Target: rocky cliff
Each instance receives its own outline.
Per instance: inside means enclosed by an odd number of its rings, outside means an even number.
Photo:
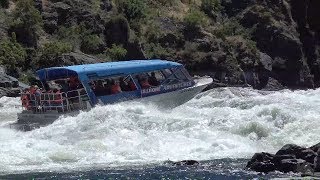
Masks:
[[[218,80],[233,84],[248,83],[259,89],[266,86],[270,78],[290,88],[306,87],[311,88],[320,86],[320,10],[320,2],[316,0],[169,0],[156,0],[152,1],[142,0],[23,0],[12,1],[6,0],[1,4],[0,16],[0,63],[6,66],[11,74],[20,77],[28,71],[44,67],[100,61],[159,58],[183,62],[190,71],[209,74]],[[90,53],[89,60],[83,59],[79,61],[74,56],[82,55]]]

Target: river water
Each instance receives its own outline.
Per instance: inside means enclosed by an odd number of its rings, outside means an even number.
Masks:
[[[8,124],[16,120],[16,114],[21,111],[19,98],[1,97],[0,105],[0,177],[13,179],[18,178],[42,177],[51,178],[100,178],[109,177],[118,178],[131,177],[135,179],[182,178],[187,177],[202,178],[206,179],[266,177],[289,177],[295,175],[278,173],[266,175],[262,175],[244,170],[247,160],[256,152],[266,151],[274,153],[285,144],[294,143],[303,146],[310,146],[319,142],[320,136],[320,89],[301,91],[294,91],[286,90],[274,92],[253,90],[248,88],[218,88],[203,93],[187,103],[174,109],[160,109],[151,104],[143,104],[138,102],[124,103],[96,107],[88,112],[83,112],[75,117],[62,117],[54,123],[48,126],[28,132],[21,132],[8,128]],[[201,162],[199,167],[174,167],[165,163],[166,160],[177,161],[186,159],[193,159]]]

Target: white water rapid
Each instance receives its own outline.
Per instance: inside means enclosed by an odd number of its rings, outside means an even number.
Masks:
[[[5,125],[16,120],[16,113],[20,112],[19,103],[19,98],[1,97],[0,102],[0,174],[12,173],[22,171],[36,171],[78,169],[92,167],[100,167],[119,166],[138,163],[154,163],[167,160],[181,160],[185,159],[206,160],[221,158],[249,158],[256,152],[265,151],[274,152],[286,143],[294,143],[304,146],[309,146],[319,142],[320,138],[320,89],[303,91],[290,91],[266,92],[240,88],[219,88],[202,93],[189,102],[172,110],[163,110],[150,105],[139,103],[122,103],[108,106],[96,107],[89,112],[84,112],[75,117],[69,117],[61,118],[51,125],[28,132],[21,132],[7,128]]]

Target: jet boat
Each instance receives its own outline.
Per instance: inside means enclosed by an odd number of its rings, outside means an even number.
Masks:
[[[81,111],[87,111],[97,105],[103,105],[126,101],[139,100],[137,101],[149,102],[169,108],[178,106],[190,100],[213,82],[212,78],[206,77],[192,78],[182,64],[164,60],[133,60],[131,61],[109,62],[103,63],[79,65],[60,67],[54,67],[42,69],[37,71],[37,76],[42,87],[32,86],[21,94],[21,99],[23,108],[22,112],[18,114],[18,121],[11,126],[24,130],[30,130],[52,123],[61,116],[72,116],[76,115]]]

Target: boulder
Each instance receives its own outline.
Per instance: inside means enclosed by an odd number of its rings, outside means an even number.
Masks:
[[[318,149],[317,154],[317,155],[314,159],[314,171],[316,172],[320,172],[320,149]]]
[[[293,144],[287,144],[281,148],[276,154],[277,155],[293,155],[297,156],[299,154],[304,150],[306,149],[304,148],[303,148],[297,145]]]
[[[196,166],[200,164],[198,161],[194,160],[187,160],[177,161],[175,162],[173,161],[168,160],[164,162],[165,165],[176,166]]]
[[[297,172],[298,167],[303,166],[306,162],[305,160],[299,159],[284,159],[282,160],[281,160],[280,164],[277,164],[277,169],[281,171],[282,172],[288,173],[289,172]]]
[[[277,169],[276,168],[276,167],[274,163],[270,162],[255,162],[251,164],[249,168],[252,170],[253,170],[257,172],[261,172],[266,173],[271,172]]]
[[[247,166],[246,167],[251,169],[253,164],[257,162],[271,162],[273,159],[274,157],[275,156],[269,153],[263,152],[261,153],[255,153],[248,163],[247,162]],[[256,164],[255,166],[260,166],[258,167],[262,166],[262,164],[258,165],[260,164]]]
[[[305,161],[313,164],[314,163],[314,159],[317,155],[317,153],[316,153],[311,149],[307,148],[309,149],[305,149],[301,151],[301,152],[297,154],[297,158],[305,160]]]
[[[294,155],[275,155],[272,161],[274,164],[280,164],[282,160],[287,159],[294,159],[297,157]]]
[[[195,160],[184,160],[182,161],[174,162],[173,165],[178,166],[195,166],[199,165],[199,162]]]
[[[309,148],[315,152],[319,152],[318,151],[320,148],[320,143],[317,144],[312,146]]]

